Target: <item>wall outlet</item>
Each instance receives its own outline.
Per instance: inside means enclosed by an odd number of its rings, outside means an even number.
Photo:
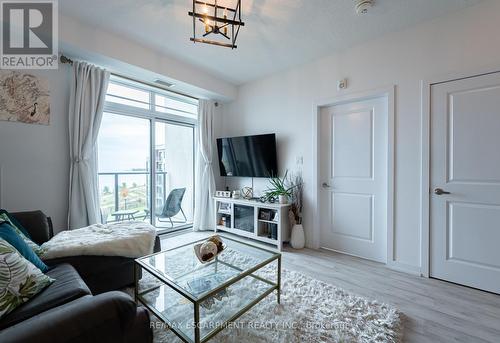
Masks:
[[[296,164],[299,165],[303,165],[303,156],[297,156],[296,159]]]

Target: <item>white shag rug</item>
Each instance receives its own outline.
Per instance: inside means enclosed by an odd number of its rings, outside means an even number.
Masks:
[[[282,342],[287,343],[298,342],[402,342],[402,316],[398,310],[388,305],[356,296],[332,285],[309,277],[297,272],[284,269],[282,273],[282,281],[281,304],[277,304],[276,293],[273,292],[210,340],[212,342]],[[164,326],[162,322],[153,315],[151,315],[155,343],[182,342],[174,333]],[[208,315],[216,309],[220,313],[234,313],[235,299],[231,300],[205,311]],[[259,275],[275,280],[276,269],[267,267],[259,271]],[[244,299],[245,295],[240,288],[237,296],[228,298]],[[142,279],[147,283],[152,283],[147,276]],[[257,290],[248,288],[248,295]],[[133,289],[127,289],[128,294],[133,293]]]

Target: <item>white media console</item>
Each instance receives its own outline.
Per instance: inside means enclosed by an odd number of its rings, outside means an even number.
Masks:
[[[283,246],[283,242],[288,242],[290,238],[290,228],[288,215],[290,204],[269,203],[265,203],[255,200],[238,199],[218,197],[214,197],[216,216],[216,227],[215,232],[222,231],[274,245],[281,251]]]

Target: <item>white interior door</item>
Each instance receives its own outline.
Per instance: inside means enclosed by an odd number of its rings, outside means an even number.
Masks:
[[[321,247],[386,263],[387,249],[387,192],[388,102],[387,96],[321,108],[320,116],[320,148],[319,146],[321,192],[320,199]]]
[[[433,85],[431,91],[431,191],[430,216],[430,276],[494,292],[500,293],[500,73],[496,73]]]

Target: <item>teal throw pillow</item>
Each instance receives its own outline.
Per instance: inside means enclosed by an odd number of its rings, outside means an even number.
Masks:
[[[0,222],[4,221],[9,223],[13,228],[16,232],[23,240],[38,256],[42,256],[44,252],[44,250],[37,244],[32,241],[29,237],[30,236],[23,233],[28,231],[20,225],[8,212],[4,210],[0,210]]]
[[[11,225],[9,222],[4,222],[0,224],[0,237],[6,241],[11,245],[25,258],[32,263],[44,273],[48,271],[48,267],[42,261],[35,253],[29,245],[22,239]]]

